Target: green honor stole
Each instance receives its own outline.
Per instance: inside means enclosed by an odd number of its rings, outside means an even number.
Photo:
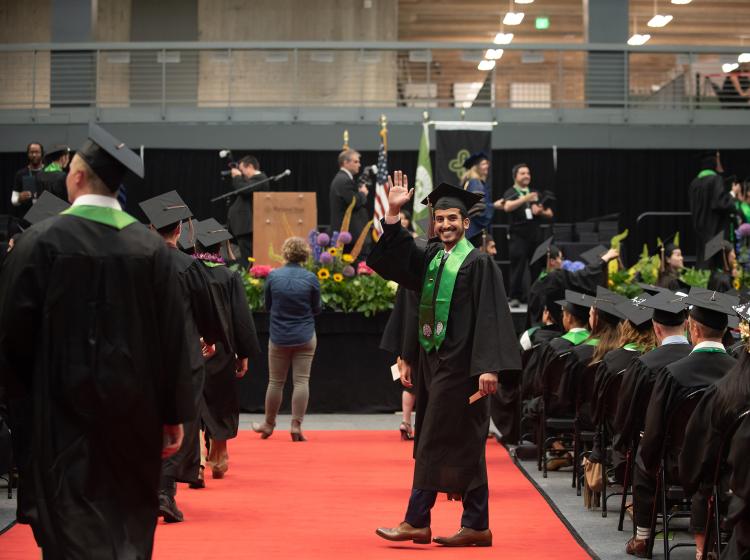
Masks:
[[[121,230],[137,221],[134,217],[121,210],[108,207],[103,207],[91,205],[78,205],[71,207],[60,213],[64,215],[72,215],[95,222],[99,223]]]
[[[474,249],[473,245],[464,237],[458,242],[450,253],[446,255],[443,249],[439,250],[435,256],[430,262],[424,279],[419,306],[419,322],[420,326],[419,341],[423,348],[428,352],[439,348],[445,337],[450,305],[453,291],[458,272],[465,259]]]
[[[589,331],[585,329],[581,330],[582,331],[568,332],[560,337],[570,342],[575,346],[579,345],[587,339],[590,335]]]

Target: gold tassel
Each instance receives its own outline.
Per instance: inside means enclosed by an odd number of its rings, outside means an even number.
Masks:
[[[355,244],[351,252],[353,259],[356,260],[360,253],[363,247],[367,234],[368,234],[373,222],[372,219],[366,223]]]
[[[356,196],[354,196],[345,213],[342,222],[339,233],[346,231],[348,233],[350,224],[351,217],[354,207],[356,203]]]

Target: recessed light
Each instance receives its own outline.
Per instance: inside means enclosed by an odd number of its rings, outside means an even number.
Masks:
[[[485,53],[485,59],[488,60],[498,60],[503,56],[504,50],[502,49],[488,49]]]
[[[746,53],[741,53],[738,57],[738,63],[746,63],[750,62],[750,52],[744,52]]]
[[[722,70],[724,73],[728,73],[733,71],[737,69],[739,67],[739,63],[726,63],[722,65]]]
[[[651,34],[641,34],[635,33],[628,39],[627,43],[632,46],[639,46],[644,44],[651,38]]]
[[[495,60],[483,60],[478,64],[477,69],[483,71],[488,71],[492,70],[495,66]]]
[[[514,37],[514,33],[505,33],[501,32],[496,34],[494,41],[495,44],[510,44]]]
[[[524,18],[524,12],[507,12],[504,17],[503,22],[504,26],[505,25],[513,26],[521,24]]]
[[[662,14],[656,14],[651,18],[647,24],[649,27],[660,28],[665,26],[672,21],[673,17],[672,15]]]

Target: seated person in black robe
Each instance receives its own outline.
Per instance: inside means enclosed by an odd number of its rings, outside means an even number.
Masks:
[[[655,381],[665,367],[679,359],[687,356],[692,349],[686,336],[687,309],[681,297],[669,291],[664,291],[645,299],[641,305],[654,309],[652,320],[654,333],[659,346],[633,360],[623,373],[614,425],[616,432],[620,434],[616,449],[622,452],[635,448],[640,440],[640,434],[644,427],[646,411]]]
[[[67,181],[68,198],[74,204],[62,214],[40,222],[23,232],[6,260],[0,282],[0,373],[8,394],[14,436],[25,439],[34,456],[17,457],[20,475],[18,521],[30,524],[45,558],[151,558],[158,511],[159,476],[162,460],[178,450],[182,441],[182,423],[195,417],[184,325],[186,319],[177,277],[169,251],[161,239],[120,209],[115,193],[128,169],[143,178],[143,163],[137,155],[97,125],[90,124],[89,138],[73,159]]]
[[[737,273],[737,265],[736,254],[733,246],[730,242],[723,239],[723,233],[720,233],[713,239],[706,244],[705,253],[707,259],[710,259],[711,265],[711,273],[707,285],[707,289],[724,293],[730,292],[734,287],[734,279]]]
[[[564,298],[564,291],[568,289],[583,293],[595,294],[596,286],[601,284],[606,275],[606,263],[620,254],[614,249],[599,251],[588,251],[581,257],[586,259],[588,264],[584,269],[574,272],[563,269],[562,265],[564,258],[561,250],[551,243],[553,238],[549,238],[538,246],[530,262],[530,267],[546,256],[546,268],[532,284],[529,290],[529,297],[527,311],[527,326],[537,325],[541,321],[542,313],[548,299],[548,294],[552,294],[554,301]]]
[[[490,256],[475,249],[464,235],[469,226],[468,209],[481,198],[475,194],[444,183],[437,187],[423,203],[429,202],[434,209],[434,228],[439,238],[430,240],[426,249],[418,248],[411,234],[399,224],[399,212],[413,194],[401,172],[396,172],[387,189],[389,206],[383,225],[383,234],[368,257],[368,264],[382,276],[420,293],[419,333],[420,353],[416,378],[417,408],[414,455],[415,467],[411,495],[404,521],[394,528],[378,528],[375,534],[387,540],[427,544],[431,542],[430,513],[439,492],[462,495],[463,511],[460,530],[452,537],[436,537],[435,542],[447,546],[492,546],[492,534],[489,528],[487,471],[484,453],[490,420],[490,400],[482,399],[472,404],[468,401],[473,394],[487,395],[496,392],[498,378],[507,372],[520,370],[520,358],[500,270]]]
[[[176,191],[171,191],[140,203],[141,207],[149,220],[152,228],[159,233],[168,247],[178,275],[180,291],[186,314],[184,329],[189,344],[188,349],[192,378],[193,398],[197,410],[200,406],[205,378],[205,365],[201,344],[211,345],[226,341],[226,335],[212,295],[207,271],[200,262],[179,250],[177,246],[184,220],[192,219],[192,212]],[[177,482],[187,483],[194,487],[204,487],[200,457],[200,417],[184,424],[185,435],[180,450],[163,462],[159,496],[160,513],[166,522],[181,522],[184,518],[175,501]],[[188,222],[184,222],[185,229],[192,229]]]
[[[202,421],[209,439],[209,449],[205,464],[212,470],[213,479],[222,479],[229,467],[229,458],[226,441],[236,437],[239,423],[238,379],[243,378],[248,369],[248,360],[260,358],[261,352],[252,316],[239,273],[228,269],[219,254],[223,242],[230,240],[233,236],[211,217],[196,224],[197,241],[196,246],[198,252],[193,256],[201,263],[207,273],[226,337],[226,343],[217,342],[213,353],[208,356],[206,362],[206,374],[200,410]]]
[[[656,478],[669,419],[685,396],[696,390],[705,388],[720,380],[737,362],[727,354],[721,341],[728,322],[727,315],[735,313],[731,307],[739,302],[737,298],[716,292],[691,290],[691,295],[684,299],[684,303],[693,306],[689,313],[688,330],[694,347],[689,355],[668,365],[657,379],[648,405],[642,439],[636,455],[633,483],[635,536],[626,543],[626,553],[645,558],[650,529],[652,512],[655,498]],[[702,550],[702,540],[700,534],[705,526],[705,501],[695,499],[692,503],[691,527],[696,533],[696,545],[698,550]],[[667,464],[666,480],[668,484],[679,482],[678,463],[678,449],[670,449]]]
[[[733,531],[728,546],[722,550],[722,560],[748,560],[750,556],[750,462],[746,453],[750,447],[750,421],[747,417],[739,427],[732,440],[729,453],[728,460],[731,472],[729,487],[732,493],[728,509],[727,526]]]
[[[682,289],[686,287],[680,279],[680,274],[684,267],[684,261],[681,249],[676,242],[677,235],[675,241],[659,246],[660,258],[660,265],[657,286],[674,291]]]

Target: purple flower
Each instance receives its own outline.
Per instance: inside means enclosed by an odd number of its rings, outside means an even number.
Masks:
[[[750,237],[750,223],[742,223],[736,231],[737,237],[741,238]]]
[[[320,233],[317,238],[317,243],[319,246],[324,247],[329,245],[330,241],[329,235],[326,233]]]
[[[338,241],[339,242],[344,245],[351,243],[352,239],[352,235],[348,231],[344,231],[339,234]]]
[[[355,276],[355,271],[354,267],[350,265],[347,265],[343,267],[342,272],[343,275],[348,278]]]
[[[322,264],[329,264],[333,262],[333,257],[329,252],[325,251],[320,254],[320,255],[319,259]]]

